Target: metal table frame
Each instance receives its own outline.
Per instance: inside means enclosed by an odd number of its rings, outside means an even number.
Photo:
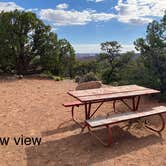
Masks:
[[[138,86],[136,85],[126,85],[128,86],[111,87],[112,89],[107,88],[105,89],[100,90],[100,88],[95,90],[93,89],[90,91],[86,90],[82,92],[83,91],[78,92],[78,91],[71,92],[73,91],[69,91],[68,94],[80,101],[84,107],[85,116],[85,120],[87,120],[92,118],[103,104],[106,102],[108,102],[112,101],[113,103],[113,109],[115,113],[116,111],[116,101],[121,101],[129,110],[134,112],[139,110],[140,102],[141,97],[145,95],[156,93],[159,93],[159,91],[152,89],[147,88]],[[82,124],[75,119],[74,115],[74,111],[75,105],[73,105],[71,109],[72,119],[72,120],[82,128],[81,132],[83,132],[86,127],[86,123],[85,122]],[[96,108],[93,111],[92,108],[92,104],[98,104]],[[127,99],[131,100],[131,104],[130,104],[124,100]],[[163,126],[165,125],[163,122],[163,118],[164,117],[160,116]],[[151,129],[154,131],[160,131],[160,130],[156,130],[151,128],[152,127],[148,127],[146,128]],[[97,97],[92,97],[91,99],[91,96],[95,96]],[[101,97],[99,97],[103,95],[105,96]],[[161,129],[162,130],[163,127],[161,127]],[[117,96],[115,95],[114,94],[117,94]],[[79,107],[79,105],[76,106]],[[113,96],[110,95],[112,95],[113,93]]]
[[[113,109],[115,113],[116,111],[116,101],[118,100],[120,101],[132,111],[138,111],[139,106],[140,102],[141,94],[140,96],[124,97],[117,99],[111,100],[107,99],[99,101],[87,102],[85,102],[83,106],[84,106],[85,116],[85,120],[87,120],[93,117],[95,114],[104,103],[107,102],[113,101]],[[71,112],[72,116],[72,120],[83,129],[80,131],[83,132],[86,126],[86,124],[83,124],[83,125],[74,118],[74,107],[76,106],[72,106]],[[99,103],[99,104],[96,109],[92,112],[92,104],[97,104],[95,103]],[[131,106],[124,100],[126,99],[131,99],[132,101],[132,106]]]

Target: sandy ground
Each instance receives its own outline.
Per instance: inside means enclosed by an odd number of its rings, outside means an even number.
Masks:
[[[163,132],[163,140],[156,134],[142,127],[132,127],[129,131],[123,130],[118,126],[113,126],[113,143],[111,147],[107,148],[103,147],[98,141],[93,138],[86,131],[80,135],[80,129],[70,120],[71,118],[70,109],[63,107],[61,103],[74,100],[66,94],[67,91],[75,88],[76,84],[72,81],[66,80],[60,82],[56,82],[51,80],[25,79],[21,80],[11,81],[1,81],[0,84],[0,137],[10,137],[11,140],[15,137],[17,138],[22,137],[41,137],[42,141],[39,146],[27,145],[16,145],[14,141],[10,141],[8,145],[0,145],[0,166],[9,166],[7,165],[16,166],[57,166],[62,165],[69,166],[73,165],[77,166],[82,165],[82,166],[93,165],[104,166],[109,165],[114,166],[147,166],[166,166],[166,128]],[[142,100],[142,107],[147,109],[155,105],[164,104],[154,101]],[[103,106],[101,111],[97,114],[104,114],[111,111],[112,103],[108,103]],[[105,130],[101,128],[94,132],[103,138],[106,138]],[[81,108],[79,108],[77,118],[80,120],[84,118]],[[126,108],[119,105],[119,109]],[[159,123],[154,116],[155,123]]]

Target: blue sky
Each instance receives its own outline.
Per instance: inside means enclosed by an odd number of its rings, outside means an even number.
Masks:
[[[0,0],[0,13],[2,10],[6,11],[10,11],[16,9],[29,11],[33,11],[37,14],[38,18],[42,19],[45,23],[52,26],[52,30],[56,32],[59,38],[65,38],[70,41],[73,46],[77,52],[84,53],[95,53],[100,51],[100,43],[102,42],[115,40],[119,42],[123,47],[121,52],[129,51],[134,49],[133,43],[137,38],[145,36],[146,28],[148,23],[155,19],[159,20],[163,15],[166,8],[166,0],[12,0]]]

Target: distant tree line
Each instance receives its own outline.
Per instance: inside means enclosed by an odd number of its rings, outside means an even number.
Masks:
[[[79,64],[80,68],[76,71],[81,73],[86,74],[86,72],[93,72],[98,78],[102,80],[103,83],[115,85],[136,84],[151,88],[159,89],[161,93],[161,99],[166,100],[166,13],[160,21],[153,21],[148,24],[145,38],[141,38],[137,39],[134,43],[136,50],[140,51],[139,55],[133,52],[120,53],[121,45],[116,41],[109,41],[101,43],[101,47],[102,53],[98,54],[96,60],[91,62],[86,62]],[[92,73],[91,76],[92,78]]]
[[[134,52],[121,53],[121,45],[116,41],[108,41],[101,43],[101,53],[97,55],[96,59],[90,60],[85,60],[85,61],[76,59],[75,51],[70,43],[65,39],[58,39],[57,34],[52,32],[50,26],[44,24],[42,20],[38,19],[34,13],[15,10],[14,12],[0,12],[0,73],[21,74],[25,75],[28,74],[46,72],[57,76],[64,77],[77,78],[77,82],[82,81],[88,81],[97,79],[102,80],[103,83],[115,85],[136,84],[157,89],[161,91],[161,97],[166,99],[166,13],[160,21],[153,21],[147,26],[146,37],[137,39],[134,43],[135,47],[141,54],[138,55]]]

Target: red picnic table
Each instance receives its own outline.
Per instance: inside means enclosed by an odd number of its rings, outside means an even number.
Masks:
[[[72,103],[65,103],[64,106],[67,107],[72,107],[71,112],[72,110],[72,119],[81,127],[83,132],[85,127],[88,127],[88,130],[91,127],[98,127],[104,125],[109,129],[110,134],[110,130],[109,125],[115,123],[119,122],[138,118],[157,114],[161,117],[162,125],[161,129],[160,130],[156,130],[149,127],[148,128],[159,133],[164,129],[165,125],[164,119],[160,114],[166,112],[166,107],[160,107],[145,113],[139,113],[140,98],[143,96],[153,94],[160,93],[160,91],[140,86],[136,85],[126,85],[124,86],[110,87],[94,89],[83,90],[71,91],[68,92],[69,95],[77,99],[78,100]],[[116,111],[116,107],[115,107],[117,99],[119,101],[120,101],[126,105],[130,110],[130,112],[124,115],[119,115],[109,118],[98,120],[92,118],[94,115],[105,102],[113,101],[113,107],[114,111]],[[74,119],[74,108],[75,106],[79,106],[82,105],[86,108],[84,109],[85,113],[85,121],[84,125],[81,124]],[[92,104],[98,104],[97,108],[94,110],[92,110]],[[132,105],[125,101],[125,99],[127,99],[131,100]],[[99,141],[105,145],[100,139]],[[110,136],[111,138],[111,133]],[[111,140],[109,143],[110,144]]]
[[[94,115],[104,102],[113,101],[113,107],[115,112],[115,102],[118,100],[122,101],[131,111],[137,111],[139,107],[140,101],[141,96],[158,93],[160,93],[160,91],[136,85],[128,85],[124,86],[111,87],[94,89],[82,90],[74,91],[70,91],[67,93],[81,102],[80,104],[85,106],[85,119],[89,119]],[[91,105],[94,103],[101,103],[93,113],[91,113]],[[124,100],[127,99],[131,99],[132,101],[132,106],[131,106],[125,101]]]

